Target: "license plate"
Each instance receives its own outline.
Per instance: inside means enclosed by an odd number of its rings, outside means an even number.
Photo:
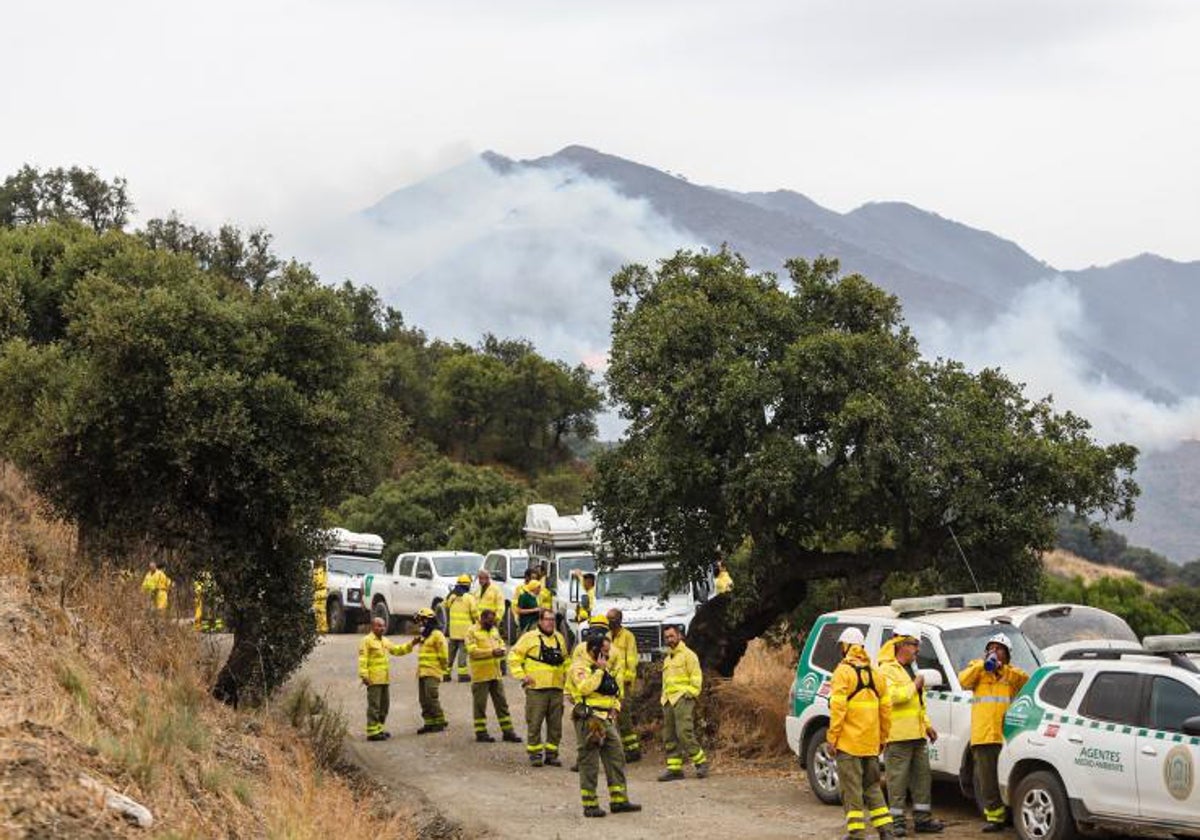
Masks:
[[[646,662],[648,663],[652,661],[652,654],[649,652],[641,652],[638,656],[640,662]]]

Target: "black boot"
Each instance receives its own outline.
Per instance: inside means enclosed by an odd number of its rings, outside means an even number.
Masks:
[[[496,739],[492,736],[486,732],[476,732],[476,741],[484,743],[494,743]]]
[[[916,821],[914,825],[914,833],[941,833],[946,827],[945,822],[932,818],[924,820]]]
[[[892,832],[893,836],[899,838],[906,838],[908,833],[905,817],[893,817]]]
[[[547,766],[561,767],[562,763],[556,752],[546,751],[544,761]]]
[[[681,770],[668,769],[657,778],[657,781],[662,782],[666,782],[685,779],[684,774]]]
[[[626,813],[639,812],[643,809],[641,805],[628,802],[619,802],[617,803],[610,803],[610,811],[613,813]]]
[[[606,812],[598,806],[585,806],[583,810],[584,816],[591,818],[606,817]]]
[[[504,742],[515,743],[523,743],[522,739],[512,730],[502,730],[502,739]]]

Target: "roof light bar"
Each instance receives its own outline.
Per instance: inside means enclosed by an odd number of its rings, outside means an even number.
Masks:
[[[1181,653],[1200,653],[1200,633],[1188,633],[1190,634],[1147,636],[1143,641],[1143,645],[1146,651],[1158,653],[1172,652]]]
[[[997,592],[982,592],[893,599],[890,603],[890,608],[899,616],[962,609],[983,609],[1001,606],[1003,596]]]

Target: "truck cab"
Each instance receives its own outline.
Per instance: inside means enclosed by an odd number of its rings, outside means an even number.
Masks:
[[[400,554],[394,559],[388,573],[371,575],[365,580],[364,600],[369,606],[372,616],[382,618],[387,626],[387,632],[397,632],[403,620],[414,618],[417,612],[424,608],[436,609],[449,592],[460,574],[475,575],[484,563],[483,556],[473,552],[451,551],[420,551]]]

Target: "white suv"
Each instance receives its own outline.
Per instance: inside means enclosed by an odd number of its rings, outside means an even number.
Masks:
[[[988,638],[1000,629],[1011,638],[1013,663],[1029,673],[1040,665],[1040,657],[1018,629],[1009,623],[1005,610],[995,609],[1002,601],[998,592],[897,599],[890,606],[843,610],[822,615],[811,628],[800,659],[791,692],[791,713],[786,720],[787,741],[805,769],[813,793],[826,804],[838,803],[840,795],[835,764],[818,748],[825,742],[829,718],[830,678],[841,657],[837,639],[845,628],[856,627],[864,633],[868,651],[874,659],[898,622],[919,627],[922,640],[917,666],[925,675],[927,712],[940,738],[929,749],[931,768],[936,777],[957,779],[965,793],[973,793],[970,754],[971,693],[959,685],[957,675],[973,659],[981,657]]]
[[[1114,829],[1126,834],[1133,827],[1170,832],[1177,836],[1200,835],[1200,786],[1196,782],[1200,761],[1200,666],[1188,654],[1200,653],[1200,633],[1184,636],[1146,637],[1143,649],[1094,648],[1071,651],[1058,661],[1038,668],[1004,717],[1006,743],[998,763],[1002,795],[1013,811],[1014,823],[1023,840],[1070,840],[1081,830]]]

